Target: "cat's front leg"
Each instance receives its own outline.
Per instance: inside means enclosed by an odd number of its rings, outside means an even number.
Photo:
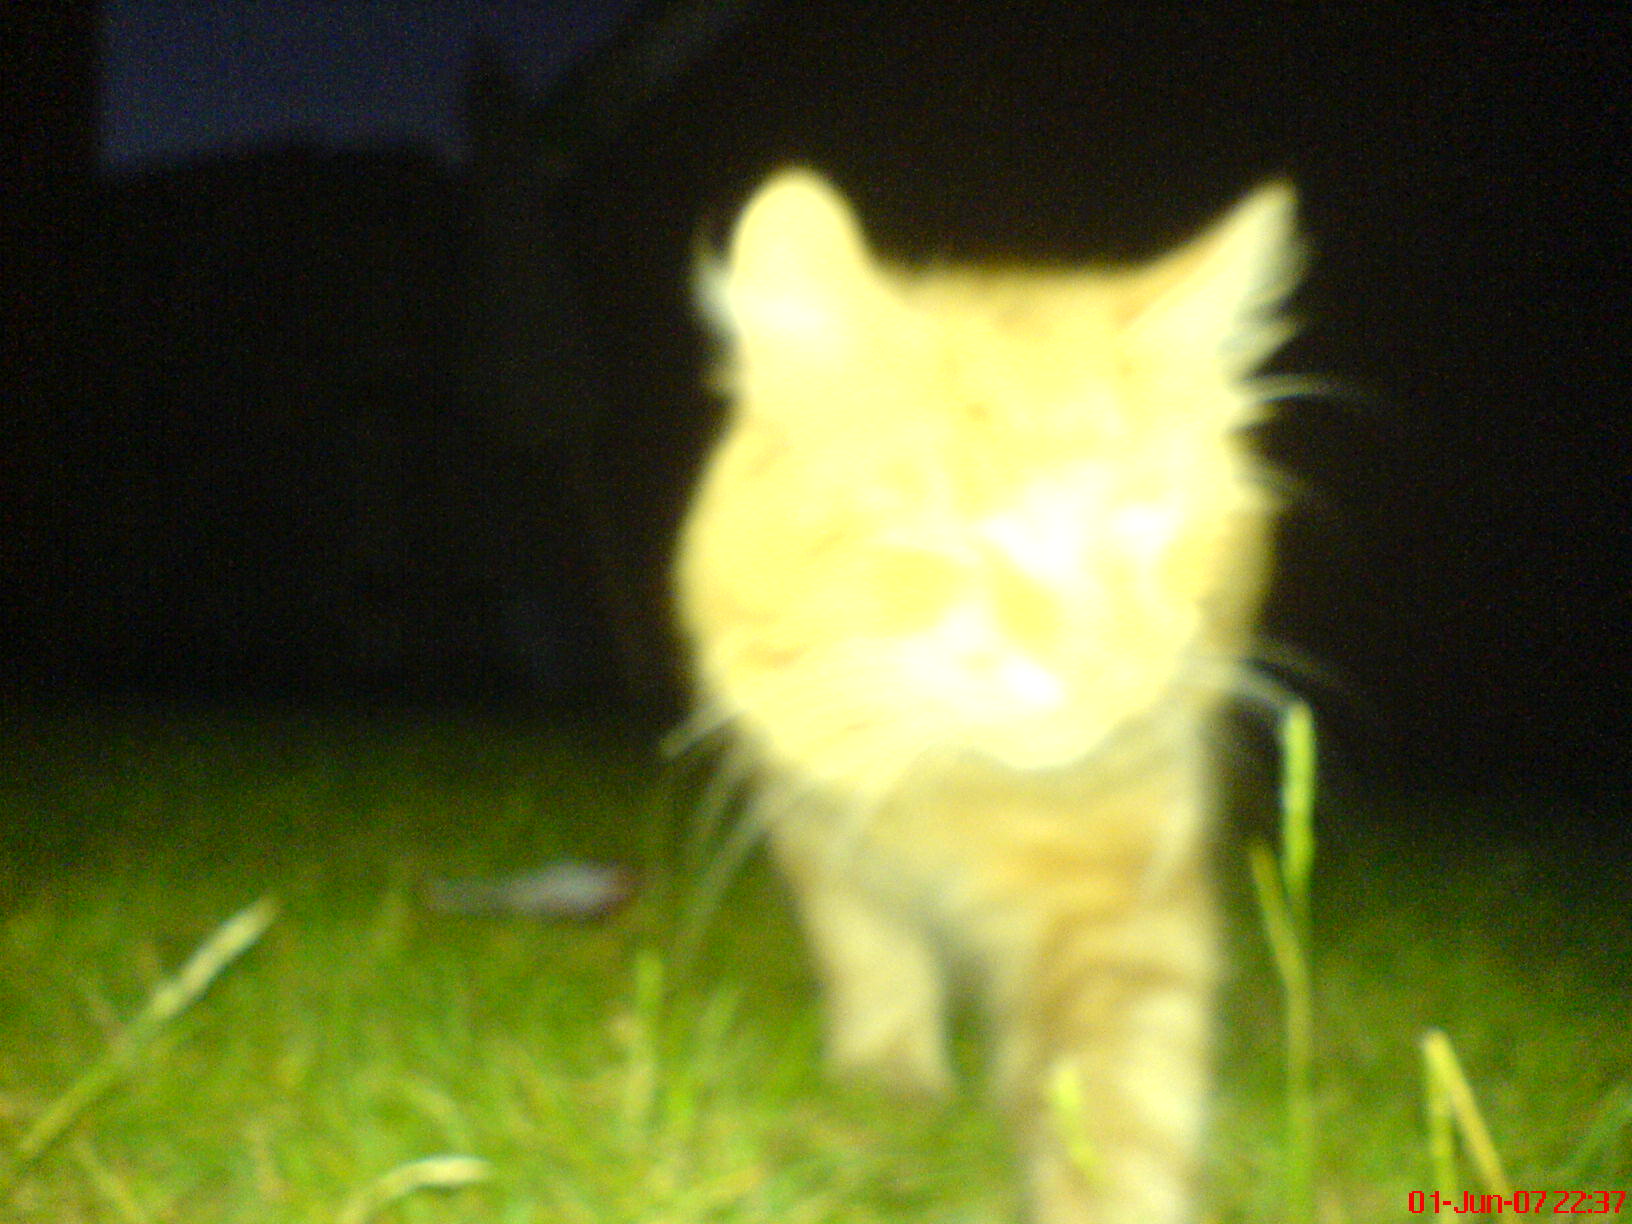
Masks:
[[[954,1086],[945,1033],[946,987],[942,963],[922,930],[870,898],[833,860],[831,847],[808,847],[797,833],[773,829],[770,843],[792,889],[822,987],[829,1066],[840,1075],[870,1078],[904,1093],[941,1097]]]
[[[1197,1151],[1208,1087],[1210,1018],[1214,971],[1209,915],[1194,897],[1146,918],[1106,925],[1102,915],[1072,918],[1055,914],[1048,946],[1037,948],[1004,1023],[999,1048],[999,1087],[1016,1119],[1035,1224],[1182,1224],[1193,1219]]]

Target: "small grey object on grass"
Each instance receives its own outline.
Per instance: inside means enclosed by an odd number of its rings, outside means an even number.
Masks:
[[[453,879],[436,878],[426,881],[424,896],[427,906],[437,911],[476,915],[523,915],[541,918],[588,920],[603,917],[617,910],[632,897],[638,884],[634,871],[625,865],[574,860],[559,860],[536,869],[507,876]]]

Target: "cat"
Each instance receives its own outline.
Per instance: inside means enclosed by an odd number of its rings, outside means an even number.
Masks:
[[[897,267],[876,258],[844,197],[814,171],[791,167],[765,180],[738,217],[724,256],[700,269],[701,295],[725,342],[719,381],[731,409],[682,524],[674,571],[678,620],[691,654],[700,723],[724,727],[753,765],[753,805],[800,915],[823,993],[830,1065],[935,1097],[953,1086],[943,1024],[953,983],[969,983],[991,1027],[993,1089],[1011,1121],[1036,1224],[1170,1224],[1194,1218],[1198,1152],[1208,1091],[1210,1011],[1219,962],[1207,861],[1210,814],[1209,725],[1239,677],[1268,570],[1273,497],[1240,432],[1263,414],[1250,375],[1291,334],[1282,307],[1301,270],[1293,188],[1278,180],[1256,189],[1208,232],[1145,266],[1076,269]]]

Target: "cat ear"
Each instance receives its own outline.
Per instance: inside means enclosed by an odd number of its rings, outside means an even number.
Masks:
[[[742,346],[765,344],[809,356],[832,355],[854,331],[856,308],[872,286],[871,261],[862,232],[846,201],[827,181],[808,169],[794,168],[776,173],[755,192],[738,219],[724,261],[702,269],[700,290],[704,306],[717,325]]]
[[[1299,279],[1304,256],[1295,228],[1296,195],[1286,180],[1272,180],[1253,191],[1213,228],[1135,276],[1132,285],[1134,297],[1129,336],[1155,362],[1167,354],[1212,353],[1231,377],[1249,373],[1290,338],[1295,328],[1281,308]]]

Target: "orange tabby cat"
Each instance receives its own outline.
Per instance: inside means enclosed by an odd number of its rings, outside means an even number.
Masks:
[[[1276,182],[1257,190],[1211,231],[1151,265],[1131,269],[906,271],[875,260],[844,200],[821,177],[797,168],[772,176],[745,207],[722,264],[703,270],[704,295],[729,344],[722,380],[734,407],[684,526],[677,564],[678,612],[692,646],[703,722],[727,724],[756,766],[756,808],[795,896],[823,984],[832,1064],[933,1094],[951,1087],[944,1027],[950,973],[971,980],[992,1024],[995,1088],[1012,1116],[1039,1224],[1162,1224],[1189,1219],[1206,1092],[1211,999],[1218,962],[1206,863],[1210,800],[1205,731],[1239,666],[1266,573],[1270,501],[1237,432],[1260,412],[1247,376],[1288,334],[1279,309],[1297,274],[1292,189]]]

